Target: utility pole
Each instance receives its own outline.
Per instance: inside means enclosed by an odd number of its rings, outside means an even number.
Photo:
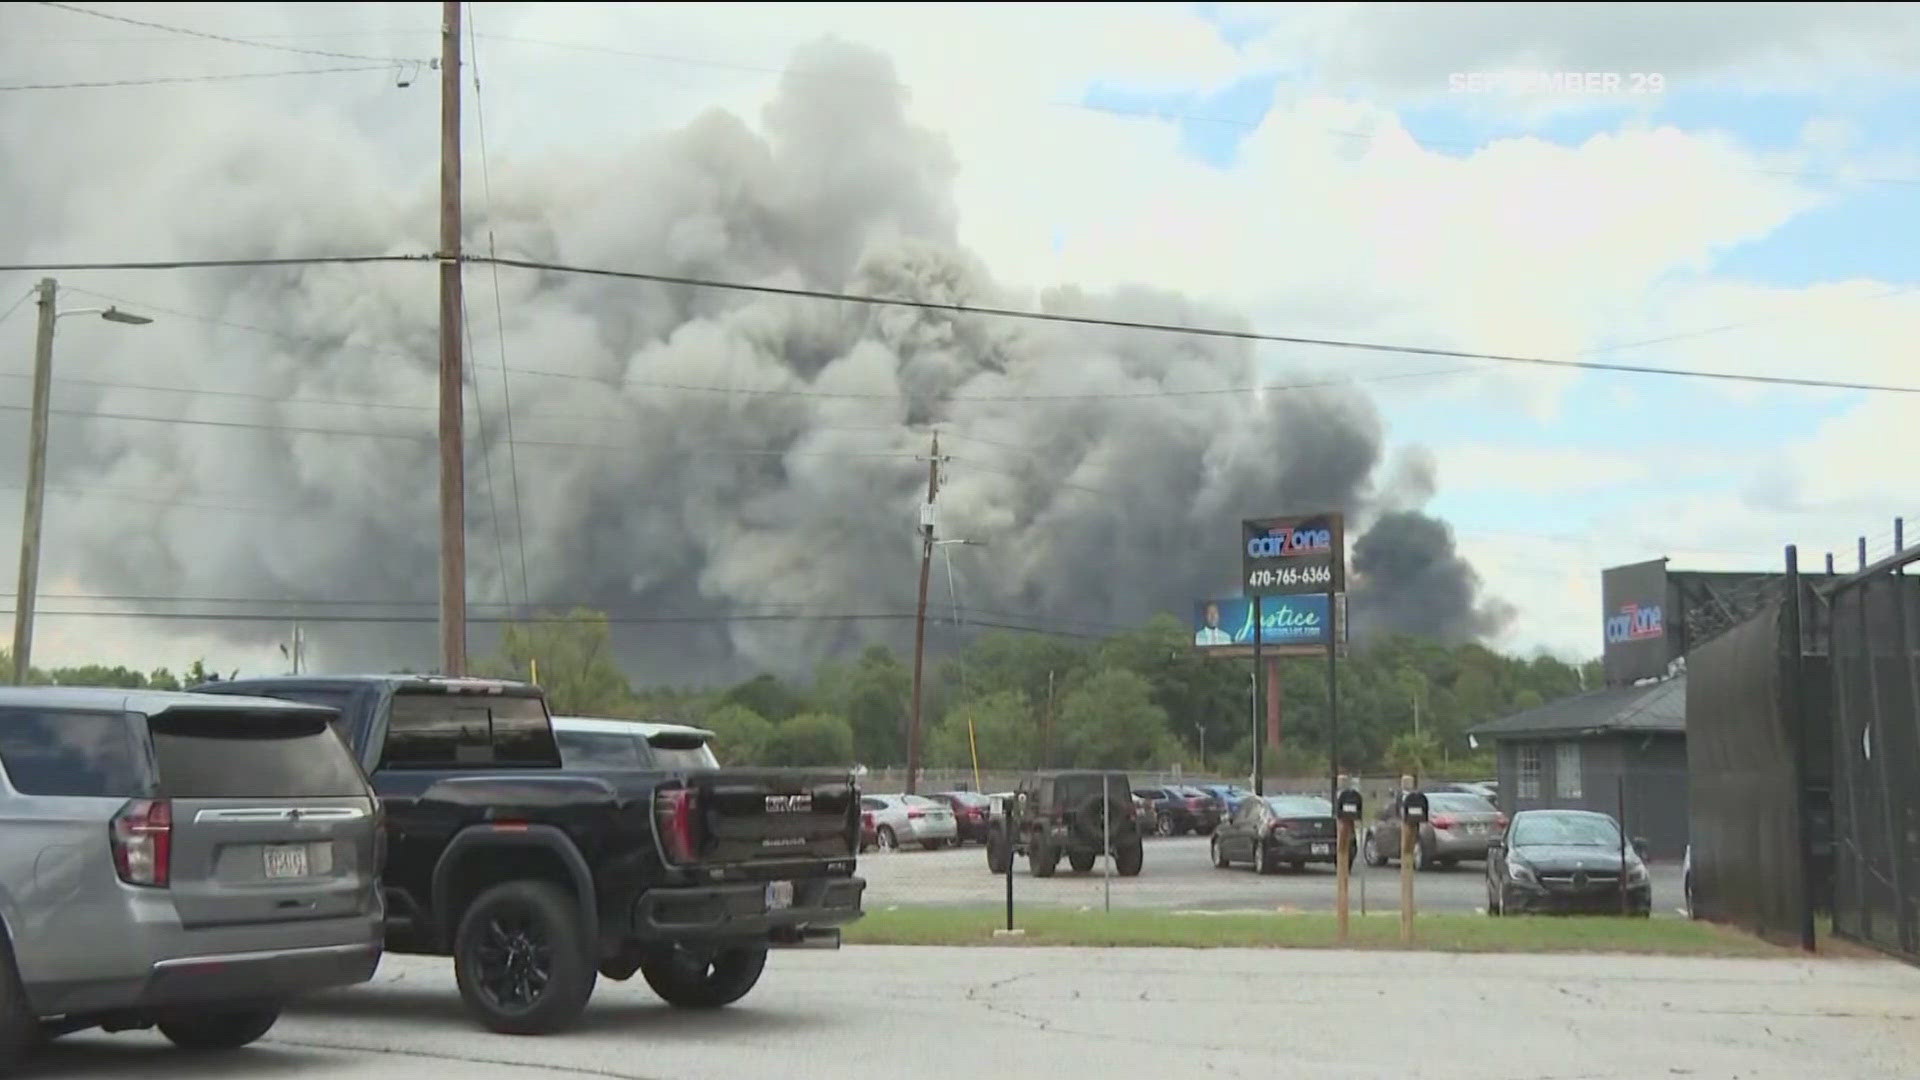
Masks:
[[[911,707],[908,735],[905,794],[915,794],[919,770],[922,721],[922,691],[926,612],[931,558],[934,544],[934,507],[939,485],[938,431],[933,432],[929,463],[927,498],[921,513],[922,554],[919,572]]]
[[[1050,764],[1050,745],[1055,697],[1055,670],[1050,668],[1048,674],[1048,694],[1046,711],[1042,721],[1040,767],[1045,770]]]
[[[441,123],[440,288],[439,438],[441,515],[440,530],[440,621],[443,675],[460,676],[466,673],[465,516],[461,326],[463,321],[462,273],[460,44],[461,0],[445,0],[443,7],[443,37]]]
[[[53,278],[45,278],[37,288],[38,325],[34,358],[27,488],[22,526],[19,574],[15,600],[15,623],[12,647],[14,685],[26,686],[29,676],[43,511],[53,336],[55,324],[57,284]]]

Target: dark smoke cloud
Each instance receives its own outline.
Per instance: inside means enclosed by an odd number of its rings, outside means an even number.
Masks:
[[[524,593],[488,270],[466,276],[478,399],[469,409],[469,562],[474,602],[584,603],[632,616],[912,612],[929,431],[942,429],[941,534],[989,544],[943,552],[933,610],[946,607],[945,554],[967,607],[1085,629],[1134,621],[1233,588],[1238,518],[1338,508],[1354,522],[1355,631],[1404,630],[1462,639],[1499,630],[1507,609],[1486,602],[1445,526],[1418,511],[1434,491],[1431,463],[1417,453],[1387,461],[1378,411],[1354,388],[1241,394],[1178,393],[1276,380],[1243,342],[1049,325],[522,271],[501,271],[507,363],[538,372],[510,378],[526,571]],[[266,394],[264,399],[63,387],[61,400],[75,407],[270,425],[269,431],[92,421],[55,456],[56,484],[148,489],[177,507],[95,501],[65,507],[60,570],[102,593],[431,601],[436,594],[436,470],[431,442],[288,431],[331,427],[423,437],[434,430],[434,275],[423,268],[313,267],[140,279],[184,309],[285,332],[275,339],[174,319],[133,345],[99,341],[97,378]],[[470,251],[495,234],[503,255],[775,284],[1168,322],[1235,324],[1236,316],[1159,289],[1009,291],[957,243],[953,157],[941,139],[908,123],[889,61],[861,47],[828,41],[804,51],[757,128],[721,111],[604,153],[515,162],[496,152],[492,221],[472,211]],[[431,189],[387,176],[346,131],[296,137],[264,113],[199,136],[191,162],[158,148],[151,182],[169,202],[165,226],[145,226],[143,254],[302,255],[317,250],[431,250]],[[767,669],[792,674],[866,641],[910,642],[905,621],[741,621],[620,627],[616,640],[636,677],[684,682]],[[432,626],[313,627],[317,662],[329,667],[431,666]],[[89,241],[55,174],[13,192],[25,214],[9,248],[71,254]],[[0,124],[0,149],[16,152],[44,130],[17,113]],[[325,408],[298,399],[382,401],[415,409]],[[192,509],[192,505],[272,500],[251,514]],[[279,636],[236,622],[222,632]]]

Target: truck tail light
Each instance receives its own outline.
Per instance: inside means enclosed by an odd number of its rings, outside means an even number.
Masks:
[[[672,863],[682,864],[692,862],[696,853],[695,820],[698,809],[697,793],[692,789],[681,787],[662,792],[657,798],[659,829],[665,857]]]
[[[164,799],[132,799],[112,819],[110,828],[112,852],[116,871],[121,880],[132,885],[166,888],[170,883],[171,835],[172,818],[170,801]]]
[[[864,831],[873,831],[875,826],[873,814],[870,810],[862,813],[862,827]]]

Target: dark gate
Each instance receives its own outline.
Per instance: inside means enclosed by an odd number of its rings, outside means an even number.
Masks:
[[[1811,948],[1813,899],[1806,853],[1807,779],[1801,771],[1808,758],[1800,695],[1802,635],[1798,622],[1799,609],[1776,598],[1752,616],[1692,650],[1688,656],[1686,710],[1692,868],[1696,916],[1738,926],[1775,941]]]
[[[1920,560],[1918,547],[1842,579],[1825,590],[1831,666],[1835,780],[1832,795],[1835,820],[1834,925],[1836,933],[1913,960],[1920,960],[1920,934],[1916,930],[1916,896],[1920,896],[1920,741],[1920,668],[1914,651],[1920,637],[1920,578],[1903,574],[1908,564]]]

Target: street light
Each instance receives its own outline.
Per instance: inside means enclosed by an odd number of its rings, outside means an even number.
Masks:
[[[154,321],[147,317],[122,311],[116,307],[56,310],[57,282],[49,277],[39,282],[37,302],[39,317],[35,351],[25,507],[22,520],[19,577],[16,593],[13,644],[14,685],[26,685],[29,674],[43,504],[54,327],[59,318],[97,313],[103,320],[126,325],[145,325]]]

